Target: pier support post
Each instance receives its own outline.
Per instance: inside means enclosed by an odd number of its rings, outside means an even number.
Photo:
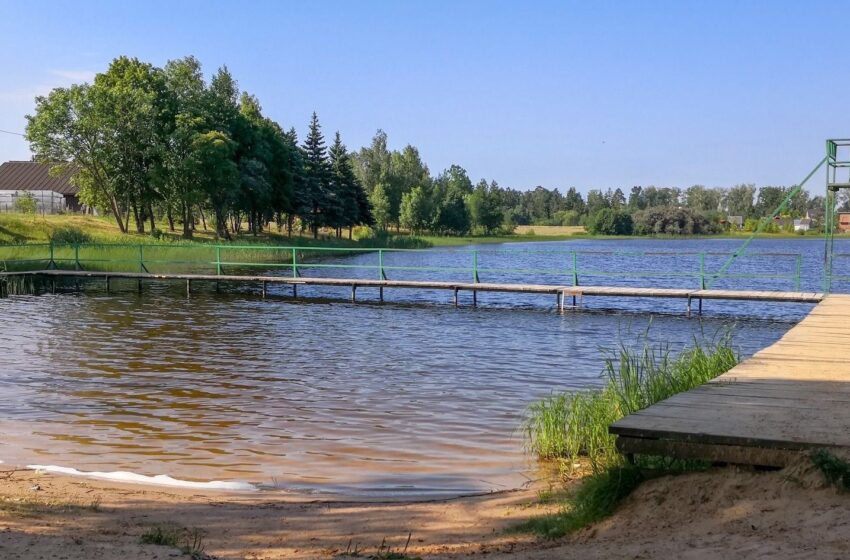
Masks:
[[[186,282],[186,293],[187,297],[190,297],[191,295],[191,279],[187,279]]]
[[[106,293],[109,294],[110,292],[110,277],[108,276],[105,277],[105,281]]]
[[[473,307],[477,307],[477,290],[473,290]]]
[[[297,298],[298,297],[297,292],[297,284],[292,283],[292,296],[293,298]]]
[[[51,293],[55,295],[56,291],[56,282],[55,278],[51,278]]]
[[[138,278],[137,281],[137,290],[140,295],[142,292],[142,282],[141,278]]]
[[[356,285],[352,285],[351,292],[351,300],[352,302],[356,302]]]
[[[379,289],[379,301],[382,302],[384,301],[384,290],[383,286],[380,286]]]
[[[702,316],[703,300],[701,297],[698,301],[698,314]]]
[[[454,304],[455,307],[458,307],[458,288],[454,288],[453,292]]]
[[[267,291],[266,280],[262,281],[262,298],[265,299],[266,297]]]
[[[691,318],[691,298],[689,295],[687,298],[687,306],[686,311],[687,317]]]

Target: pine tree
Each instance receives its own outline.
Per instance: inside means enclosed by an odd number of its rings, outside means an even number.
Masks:
[[[355,175],[352,166],[351,157],[341,139],[339,132],[337,132],[332,146],[329,152],[333,180],[332,181],[333,189],[339,212],[337,228],[348,227],[349,231],[349,238],[351,238],[353,226],[367,222],[364,215],[361,215],[362,201],[366,201],[365,191]]]
[[[305,219],[312,229],[314,238],[318,237],[319,226],[326,225],[326,218],[323,214],[330,202],[330,172],[327,157],[327,152],[325,144],[317,114],[313,112],[307,137],[303,145],[305,181],[304,195],[308,206],[303,209],[309,212],[300,216]]]

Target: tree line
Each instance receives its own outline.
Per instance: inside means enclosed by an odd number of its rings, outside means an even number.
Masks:
[[[246,229],[255,235],[273,221],[291,231],[297,217],[300,226],[317,234],[320,227],[333,228],[339,237],[343,229],[374,222],[364,187],[354,174],[350,154],[337,132],[329,149],[326,145],[317,115],[313,114],[306,139],[300,145],[294,128],[285,131],[278,123],[264,116],[258,98],[240,90],[226,66],[219,69],[207,84],[198,61],[192,57],[169,61],[162,69],[134,58],[120,57],[112,62],[106,72],[97,75],[92,83],[54,89],[47,96],[37,97],[35,114],[28,116],[26,135],[37,160],[74,166],[82,203],[112,213],[122,233],[129,231],[131,218],[137,232],[144,233],[147,222],[155,233],[157,219],[166,219],[173,231],[176,221],[182,223],[184,237],[191,237],[197,222],[211,223],[219,237],[228,238]]]
[[[445,235],[509,233],[518,225],[584,225],[594,234],[714,233],[728,226],[728,215],[752,221],[771,214],[791,190],[787,187],[740,185],[725,189],[696,185],[686,189],[634,186],[627,193],[622,189],[591,189],[585,197],[572,186],[564,192],[539,186],[527,191],[501,187],[496,181],[483,179],[474,184],[464,168],[456,164],[433,176],[414,145],[390,151],[386,134],[379,129],[369,145],[350,153],[337,132],[328,148],[317,115],[313,114],[303,143],[291,126],[288,130],[264,115],[258,98],[240,90],[228,68],[222,67],[206,82],[199,62],[193,56],[167,62],[162,69],[134,58],[119,57],[89,83],[54,89],[47,96],[37,97],[35,114],[27,116],[26,135],[37,160],[75,167],[81,202],[112,214],[122,232],[130,230],[156,232],[156,224],[166,220],[171,230],[180,223],[184,237],[191,237],[199,222],[206,229],[209,224],[222,239],[247,231],[255,235],[274,224],[291,235],[294,228],[317,235],[321,227],[340,235],[362,224],[381,229]],[[823,208],[823,196],[811,197],[804,191],[791,200],[787,214],[795,218]],[[841,205],[850,209],[850,201],[842,200]]]

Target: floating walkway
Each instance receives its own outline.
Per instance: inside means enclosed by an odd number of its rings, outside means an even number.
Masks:
[[[648,454],[744,464],[783,467],[802,452],[823,448],[850,448],[850,331],[847,327],[850,316],[850,295],[829,295],[804,319],[774,344],[715,379],[699,387],[674,396],[620,420],[609,427],[610,433],[618,435],[617,446],[625,454]]]
[[[666,298],[683,299],[687,301],[686,312],[690,314],[692,301],[698,301],[700,311],[703,299],[775,302],[818,303],[825,298],[822,293],[808,292],[655,288],[634,287],[576,286],[502,283],[390,280],[343,278],[234,275],[200,274],[162,274],[143,272],[122,272],[48,269],[44,270],[0,273],[0,277],[12,277],[75,278],[102,278],[108,291],[112,279],[136,279],[141,290],[142,280],[185,281],[187,294],[191,293],[193,282],[222,282],[260,284],[264,298],[268,284],[292,286],[293,296],[297,296],[297,287],[304,285],[349,287],[351,291],[351,301],[356,301],[358,288],[378,289],[379,300],[383,301],[385,288],[446,290],[454,292],[454,304],[458,305],[458,292],[471,292],[475,306],[478,292],[498,292],[548,294],[556,296],[556,305],[562,310],[569,306],[577,307],[585,296],[640,298]]]

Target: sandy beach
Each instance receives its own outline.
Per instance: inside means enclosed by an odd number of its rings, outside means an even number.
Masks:
[[[462,558],[483,555],[492,558],[542,559],[573,558],[843,558],[850,554],[850,497],[827,485],[806,459],[797,466],[780,471],[762,472],[731,467],[673,477],[662,477],[643,484],[609,519],[562,540],[549,541],[506,531],[516,522],[554,508],[537,503],[542,486],[493,495],[424,502],[307,501],[285,497],[185,491],[7,469],[0,480],[0,557],[7,559],[158,559],[182,557],[178,548],[140,543],[141,536],[155,526],[186,528],[186,534],[201,536],[202,557],[245,560],[370,557],[382,552],[407,550],[409,558]]]

